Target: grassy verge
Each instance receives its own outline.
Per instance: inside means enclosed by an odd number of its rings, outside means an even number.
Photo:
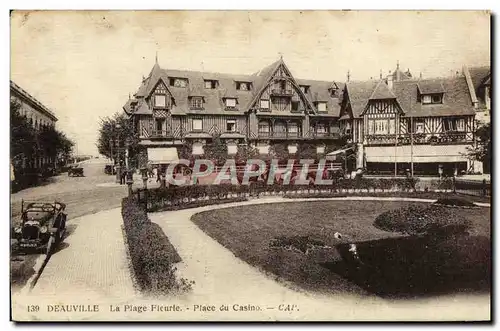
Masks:
[[[477,262],[476,268],[484,269],[482,264],[489,261],[488,257],[490,232],[490,212],[489,208],[467,209],[451,209],[451,212],[460,214],[472,221],[471,238],[479,236],[487,239],[462,239],[446,243],[434,253],[423,251],[424,244],[416,247],[414,242],[406,241],[408,237],[378,229],[373,226],[374,219],[382,212],[410,205],[428,206],[424,203],[385,201],[312,201],[301,202],[252,205],[201,212],[193,216],[192,220],[205,232],[241,259],[280,279],[309,290],[332,293],[352,293],[386,295],[405,292],[400,288],[393,289],[385,287],[380,283],[384,275],[391,275],[392,279],[399,277],[403,280],[397,284],[414,284],[425,273],[431,274],[423,267],[434,258],[441,261],[452,252],[446,245],[458,245],[460,254],[455,252],[450,261],[462,261]],[[323,247],[312,253],[306,254],[300,250],[275,248],[272,244],[278,238],[292,238],[297,236],[308,237],[310,242],[320,242]],[[405,271],[405,253],[397,253],[402,244],[406,251],[415,250],[414,256],[427,254],[426,258],[418,261],[422,274]],[[358,269],[347,260],[349,242],[357,242],[360,257],[366,260],[369,267]],[[457,269],[469,270],[462,264],[451,265],[450,269],[442,269],[445,273],[456,275]],[[440,287],[436,291],[453,291],[458,288],[447,283],[448,288]],[[424,295],[428,292],[421,288],[414,295]],[[375,277],[370,278],[370,272],[374,272],[374,268],[378,270]],[[335,232],[342,233],[342,239],[335,238]],[[416,278],[411,281],[407,281],[414,273]],[[433,283],[427,279],[426,284]],[[399,266],[391,269],[394,264]]]
[[[174,264],[182,261],[175,249],[158,225],[151,222],[145,210],[132,198],[124,198],[122,204],[122,214],[124,222],[124,227],[131,261],[136,280],[140,289],[145,293],[160,294],[189,290],[191,284],[184,279],[177,279]]]

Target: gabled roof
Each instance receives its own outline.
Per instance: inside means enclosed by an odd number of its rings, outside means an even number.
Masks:
[[[147,77],[143,79],[135,97],[140,100],[148,97],[153,91],[160,79],[164,82],[172,96],[175,104],[172,109],[172,113],[186,114],[191,113],[189,101],[190,97],[199,96],[204,98],[204,114],[244,114],[258,98],[273,76],[276,70],[282,65],[289,72],[281,57],[280,59],[251,75],[206,72],[182,70],[163,69],[156,63]],[[314,107],[313,102],[318,101],[328,101],[328,115],[338,116],[339,110],[338,100],[329,96],[328,88],[338,86],[342,90],[342,84],[329,81],[305,81],[297,80],[311,85],[308,95],[304,94],[300,90],[310,107]],[[188,88],[169,86],[169,82],[172,77],[179,78],[184,78],[188,80]],[[226,111],[223,102],[223,98],[237,98],[237,110]],[[236,90],[236,82],[248,82],[252,84],[251,91]],[[205,89],[205,80],[218,80],[218,86],[214,89]],[[130,109],[128,102],[123,108]],[[141,112],[146,113],[144,107]],[[139,110],[139,106],[135,108]]]
[[[353,115],[354,118],[359,118],[361,113],[363,112],[367,104],[369,99],[378,83],[378,81],[372,80],[368,81],[354,81],[346,83],[346,87],[350,102]]]
[[[393,92],[389,89],[388,85],[386,84],[384,80],[380,80],[374,90],[369,99],[374,100],[395,99],[396,97]]]
[[[340,114],[340,97],[345,84],[328,81],[309,80],[299,79],[296,80],[299,85],[303,85],[310,86],[308,93],[305,93],[306,98],[312,103],[319,102],[327,102],[327,113],[322,112],[317,115],[328,115],[338,117]],[[329,90],[334,84],[338,87],[338,98],[331,98]]]
[[[427,80],[422,80],[418,82],[418,87],[421,94],[423,94],[444,93],[445,89],[441,80],[442,79],[425,79]]]
[[[395,97],[405,116],[419,117],[465,115],[474,115],[475,113],[465,77],[466,76],[453,77],[418,80],[406,80],[397,82],[393,82],[393,89],[388,91]],[[367,105],[369,100],[376,98],[380,90],[383,97],[388,92],[384,89],[387,87],[386,82],[368,81],[362,82],[350,82],[346,84],[346,88],[354,118],[359,118],[363,112]],[[444,91],[443,100],[443,104],[427,104],[423,105],[418,98],[421,87],[425,91],[433,91],[440,90]]]
[[[410,80],[398,82],[394,82],[394,92],[401,107],[406,116],[419,117],[465,115],[474,115],[475,113],[465,77],[459,76],[457,77],[450,77],[438,79],[414,80]],[[423,105],[418,99],[417,88],[430,82],[435,83],[435,81],[439,81],[445,91],[442,104],[429,104]]]

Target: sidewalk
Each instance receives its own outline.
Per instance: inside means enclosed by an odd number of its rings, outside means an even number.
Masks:
[[[135,293],[128,265],[126,249],[121,229],[122,221],[120,209],[113,209],[67,221],[67,226],[69,233],[61,245],[61,249],[52,255],[36,285],[29,295],[48,297],[52,296],[60,298],[72,297],[76,299],[79,295],[89,300],[95,300],[133,297]]]

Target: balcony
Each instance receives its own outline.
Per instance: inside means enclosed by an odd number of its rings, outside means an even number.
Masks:
[[[311,131],[310,134],[310,138],[319,139],[338,139],[340,138],[340,134],[339,133],[329,132],[317,132]]]
[[[270,139],[285,139],[302,138],[302,133],[300,132],[259,132],[258,135],[259,138]]]
[[[283,89],[279,88],[280,89],[272,89],[271,91],[271,95],[276,96],[285,96],[290,97],[294,94],[293,93],[292,89],[288,89],[288,88]]]
[[[447,132],[443,133],[423,133],[405,134],[395,135],[369,135],[365,137],[367,145],[395,145],[397,138],[397,145],[409,145],[413,144],[418,145],[426,144],[431,145],[442,145],[465,144],[473,143],[473,137],[472,133],[460,132]]]
[[[158,139],[173,138],[173,133],[169,131],[165,130],[152,130],[150,133],[149,138],[152,139]]]

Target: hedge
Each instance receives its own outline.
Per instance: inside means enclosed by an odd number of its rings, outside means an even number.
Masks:
[[[472,226],[472,222],[460,215],[451,212],[448,208],[434,204],[430,206],[418,206],[412,205],[408,207],[401,208],[384,212],[375,219],[374,226],[384,231],[397,232],[404,234],[415,235],[434,235],[437,239],[451,235],[464,233]]]
[[[177,269],[172,265],[182,260],[161,229],[157,224],[151,222],[145,210],[139,205],[134,197],[127,197],[122,200],[122,214],[129,253],[136,281],[142,292],[162,294],[178,291],[183,291],[188,290],[191,284],[183,279],[178,280],[175,274]]]

